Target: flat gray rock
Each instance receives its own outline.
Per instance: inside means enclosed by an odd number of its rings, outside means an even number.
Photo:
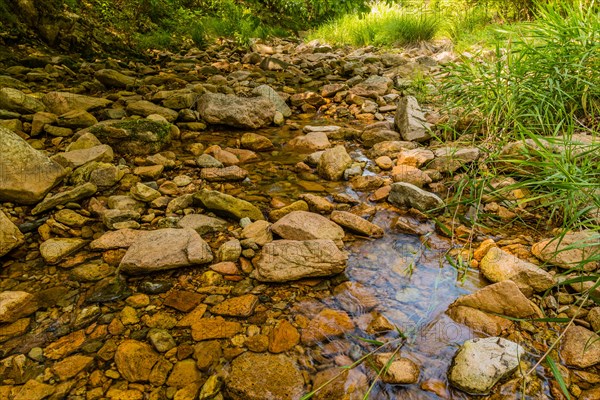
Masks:
[[[428,192],[412,184],[405,182],[396,182],[391,185],[391,190],[387,200],[394,205],[401,208],[414,208],[424,212],[442,208],[445,206],[444,201],[438,196],[430,192]]]

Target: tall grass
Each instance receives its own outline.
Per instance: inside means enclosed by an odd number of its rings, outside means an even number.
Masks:
[[[597,6],[593,3],[586,7],[560,2],[539,5],[537,20],[512,33],[514,38],[506,49],[497,46],[492,59],[471,58],[452,65],[445,71],[448,75],[445,80],[444,91],[452,108],[470,112],[481,121],[481,126],[490,132],[515,132],[522,129],[541,134],[555,134],[557,125],[568,131],[597,127],[600,114],[600,14]]]
[[[377,45],[409,45],[432,39],[441,28],[441,21],[437,13],[423,8],[417,9],[410,9],[395,5],[390,5],[383,3],[376,3],[370,13],[362,15],[354,14],[348,14],[324,24],[309,33],[309,39],[323,39],[334,45],[352,45],[356,46]]]

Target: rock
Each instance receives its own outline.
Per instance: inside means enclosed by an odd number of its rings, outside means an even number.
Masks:
[[[355,326],[352,320],[345,312],[329,309],[325,309],[312,319],[310,321],[308,325],[305,329],[302,329],[301,339],[302,343],[309,346],[319,342],[322,342],[330,338],[341,336],[354,330]]]
[[[41,383],[33,379],[30,379],[22,386],[20,390],[15,396],[12,400],[41,400],[49,398],[55,391],[57,387],[47,384]]]
[[[397,357],[392,353],[375,354],[375,362],[379,368],[384,368],[387,366],[386,372],[381,375],[381,378],[384,383],[395,384],[413,384],[417,382],[420,374],[420,371],[417,365],[410,359],[403,357]],[[393,361],[389,362],[392,357],[394,357]]]
[[[110,69],[102,69],[95,72],[94,77],[99,81],[106,86],[110,88],[126,88],[129,86],[134,86],[136,82],[135,78],[125,75],[117,71]]]
[[[367,79],[351,88],[350,91],[356,95],[364,97],[376,98],[385,95],[392,86],[393,82],[390,78],[382,76],[374,75],[370,75]]]
[[[240,219],[246,217],[250,218],[252,220],[264,220],[262,213],[256,206],[244,200],[217,191],[203,190],[194,194],[194,200],[200,203],[205,208],[218,214],[223,214],[226,216],[233,217],[239,220]]]
[[[167,386],[181,388],[186,386],[191,383],[199,382],[201,380],[202,376],[201,372],[197,369],[195,361],[192,359],[186,359],[176,363],[173,368],[166,383]],[[195,397],[191,398],[195,400]]]
[[[320,95],[311,91],[301,93],[297,93],[290,96],[289,100],[291,105],[295,107],[300,107],[306,104],[311,106],[317,108],[327,103]]]
[[[126,109],[130,114],[139,115],[146,117],[155,114],[159,115],[163,117],[169,122],[174,122],[178,116],[178,112],[164,107],[159,106],[149,101],[141,100],[129,103]]]
[[[106,99],[65,92],[57,92],[55,91],[45,94],[42,100],[48,111],[49,111],[57,115],[61,115],[76,110],[91,111],[107,107],[113,102]]]
[[[333,211],[331,215],[331,220],[341,226],[359,234],[367,236],[377,237],[381,237],[385,234],[382,228],[368,221],[367,220],[349,212],[343,211]]]
[[[484,258],[480,261],[480,270],[487,279],[493,282],[498,282],[510,280],[516,283],[519,288],[526,296],[530,296],[535,292],[545,291],[554,285],[556,281],[552,275],[535,265],[526,261],[520,259],[496,247],[491,247]]]
[[[396,129],[404,140],[409,141],[416,141],[418,142],[425,141],[431,138],[429,131],[431,127],[429,123],[426,120],[423,111],[421,110],[415,97],[411,96],[405,96],[400,98],[394,120],[394,124]]]
[[[573,366],[579,368],[586,368],[600,363],[600,336],[596,333],[589,330],[581,326],[573,325],[568,327],[561,341],[561,357],[568,366]]]
[[[214,306],[210,310],[211,314],[237,317],[248,317],[252,315],[256,306],[258,303],[258,297],[252,294],[248,294],[242,296],[230,298],[221,303]]]
[[[47,264],[56,264],[64,258],[78,250],[87,244],[86,240],[75,238],[52,238],[47,240],[40,245],[40,252]]]
[[[204,168],[201,170],[200,177],[205,180],[211,182],[239,181],[245,180],[249,172],[235,165],[227,167],[223,168]]]
[[[325,132],[311,132],[305,135],[295,137],[288,142],[287,145],[290,149],[301,152],[312,152],[329,148],[331,144]]]
[[[295,211],[308,211],[309,209],[308,205],[304,200],[299,200],[290,204],[279,209],[273,210],[269,213],[269,219],[273,221],[277,221],[287,215]]]
[[[381,156],[375,159],[375,161],[376,165],[383,170],[388,170],[392,169],[394,165],[392,160],[390,157],[386,156]]]
[[[176,347],[176,342],[167,330],[154,328],[148,332],[148,339],[155,349],[160,353],[164,353]]]
[[[268,350],[273,353],[281,353],[289,350],[299,343],[300,339],[300,334],[296,328],[291,323],[286,320],[281,320],[271,331],[269,337],[269,343]]]
[[[129,248],[122,260],[119,267],[122,272],[128,274],[142,274],[200,264],[205,264],[211,262],[213,258],[210,248],[206,242],[193,229],[179,229],[167,228],[149,232],[139,237]]]
[[[77,202],[93,195],[97,192],[97,186],[90,182],[88,182],[52,196],[47,197],[30,211],[34,215],[40,214],[44,212],[52,209],[60,205],[66,204],[70,202]]]
[[[188,214],[181,219],[178,223],[178,227],[183,228],[187,228],[194,229],[199,235],[203,235],[209,233],[214,233],[221,232],[227,230],[228,224],[226,221],[219,218],[212,217],[202,214]]]
[[[282,282],[300,279],[308,277],[316,277],[333,275],[341,272],[346,268],[347,254],[341,252],[333,241],[328,239],[301,241],[279,240],[268,243],[264,246],[259,258],[254,264],[256,268],[254,272],[256,279],[263,282]]]
[[[260,246],[263,246],[273,240],[273,236],[271,230],[271,224],[267,221],[256,221],[243,228],[241,235],[243,239],[248,239]]]
[[[110,145],[117,151],[122,154],[143,155],[157,153],[163,150],[171,141],[171,129],[172,125],[166,122],[155,121],[148,119],[139,119],[135,120],[110,121],[104,121],[79,132],[83,133],[92,132],[102,142]]]
[[[107,145],[101,145],[90,148],[55,154],[51,159],[66,168],[70,168],[74,169],[90,162],[104,162],[109,163],[113,161],[114,156],[112,148]]]
[[[445,207],[444,201],[436,195],[419,188],[416,186],[409,183],[401,182],[396,182],[391,185],[391,190],[387,200],[394,205],[401,208],[414,208],[423,212],[440,211],[439,209]]]
[[[394,182],[402,182],[411,184],[420,188],[432,182],[432,180],[429,175],[419,169],[418,168],[406,165],[399,165],[394,167],[391,172],[392,178]]]
[[[460,297],[449,307],[460,306],[465,306],[474,308],[485,312],[517,318],[522,318],[530,316],[536,313],[536,311],[529,301],[521,292],[516,284],[509,280],[496,283],[485,287],[472,294]]]
[[[82,110],[74,110],[65,113],[59,116],[57,122],[59,126],[64,127],[75,129],[80,129],[89,127],[94,125],[98,123],[98,120],[91,114],[86,111]]]
[[[281,218],[271,226],[271,231],[284,239],[295,240],[330,239],[340,245],[345,233],[342,228],[327,218],[315,213],[304,211],[294,211]]]
[[[302,374],[290,357],[281,354],[277,355],[246,352],[232,361],[231,366],[231,371],[226,381],[226,393],[233,400],[264,400],[267,393],[270,400],[298,400],[304,392],[304,380]]]
[[[450,383],[454,386],[468,393],[475,394],[487,394],[498,381],[514,372],[517,368],[521,358],[525,351],[522,347],[511,341],[498,337],[487,337],[489,338],[474,339],[465,341],[454,357],[448,376]]]
[[[160,357],[148,344],[134,340],[125,340],[117,348],[114,358],[117,368],[122,377],[129,382],[145,382],[149,379],[153,366],[159,361]]]
[[[0,109],[4,109],[9,111],[13,111],[22,114],[35,114],[33,113],[44,111],[45,107],[43,103],[37,99],[24,93],[17,89],[6,87],[0,89]]]
[[[208,154],[202,154],[196,159],[196,163],[198,167],[203,168],[223,168],[223,163],[216,159],[212,156]]]
[[[0,293],[0,324],[7,323],[11,323],[28,316],[38,310],[39,306],[34,296],[33,295],[23,291],[5,291]]]
[[[338,145],[333,148],[325,150],[318,163],[317,170],[320,176],[325,179],[333,181],[337,181],[341,179],[346,169],[352,164],[352,160],[342,145]]]
[[[4,212],[0,210],[0,258],[25,242],[25,238],[17,226],[8,218]]]
[[[533,245],[531,251],[535,256],[543,261],[565,269],[580,268],[580,264],[586,260],[591,260],[600,253],[600,236],[596,231],[584,231],[568,233],[562,237],[558,237],[541,241]],[[591,271],[596,270],[599,266],[598,261],[589,261],[582,266],[587,271]]]
[[[398,154],[397,161],[397,165],[405,165],[414,167],[418,168],[427,163],[435,158],[435,154],[429,149],[416,148],[408,150],[403,150]]]
[[[234,95],[229,95],[213,93],[206,93],[200,97],[198,104],[198,111],[202,119],[211,124],[220,124],[245,129],[255,129],[267,126],[271,124],[275,115],[276,109],[275,105],[268,99],[264,97],[245,98],[241,98]]]
[[[374,146],[375,144],[388,141],[397,141],[400,139],[400,135],[396,132],[391,130],[385,129],[369,129],[364,131],[361,136],[361,139],[365,147],[370,148]]]
[[[161,193],[157,190],[154,189],[149,186],[142,183],[138,182],[131,187],[130,192],[131,197],[139,201],[148,203],[152,201],[161,197]]]
[[[194,292],[181,290],[172,290],[165,299],[163,304],[168,307],[174,308],[179,311],[188,313],[195,309],[201,302],[202,298],[200,294]]]
[[[130,247],[139,237],[147,233],[146,231],[142,231],[131,229],[121,229],[119,230],[106,232],[100,237],[90,243],[90,250],[106,250]]]
[[[262,135],[257,134],[253,133],[244,133],[241,138],[241,147],[255,151],[265,151],[273,149],[273,144],[270,139]]]
[[[312,399],[319,400],[363,400],[365,394],[369,388],[369,380],[365,374],[358,369],[344,369],[335,367],[318,372],[314,377],[313,384],[314,389],[322,387],[315,395]]]
[[[286,118],[292,115],[291,109],[289,107],[281,97],[274,89],[267,85],[260,85],[254,89],[252,93],[256,95],[264,97],[270,100],[274,105],[277,111],[278,111]]]
[[[335,287],[333,293],[336,299],[340,304],[343,309],[352,314],[363,314],[375,308],[379,303],[375,295],[364,286],[358,282],[353,282],[347,281]]]
[[[51,371],[57,376],[59,380],[64,381],[74,377],[82,371],[86,369],[92,365],[95,359],[92,357],[80,355],[74,355],[69,357],[68,357],[52,366]]]
[[[513,323],[505,318],[484,312],[474,308],[463,306],[452,306],[447,311],[448,316],[459,323],[467,326],[476,332],[481,332],[493,336],[497,336],[509,331],[513,327]]]
[[[67,172],[63,167],[52,161],[48,157],[34,149],[24,140],[10,130],[0,126],[0,164],[0,168],[2,179],[0,179],[0,201],[13,201],[18,203],[31,204],[39,201],[57,184],[63,179]]]
[[[445,147],[434,150],[435,159],[428,164],[428,168],[437,170],[441,172],[448,173],[454,172],[460,168],[475,161],[479,158],[480,153],[479,149],[474,147],[464,148]]]
[[[305,193],[298,196],[308,204],[310,209],[317,212],[324,213],[329,213],[335,208],[334,204],[324,197],[309,193]]]
[[[372,157],[384,156],[395,157],[399,153],[406,150],[416,149],[418,145],[416,143],[408,141],[386,141],[375,144],[371,150]]]
[[[198,341],[217,339],[227,339],[232,337],[236,334],[241,331],[242,327],[239,322],[227,321],[220,317],[216,317],[214,318],[202,318],[192,323],[191,327],[193,340]]]
[[[242,248],[240,242],[236,239],[232,239],[222,244],[217,251],[216,255],[219,261],[226,261],[237,262],[241,254]]]

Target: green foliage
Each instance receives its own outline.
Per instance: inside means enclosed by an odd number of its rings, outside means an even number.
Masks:
[[[593,4],[588,7],[549,4],[540,7],[538,19],[520,31],[511,32],[515,38],[505,51],[498,42],[494,55],[487,58],[470,58],[449,66],[444,72],[448,74],[444,90],[453,109],[469,112],[479,119],[484,129],[491,133],[508,131],[513,132],[522,129],[541,134],[553,134],[558,125],[568,132],[584,126],[591,127],[597,126],[600,113],[600,14]]]
[[[373,45],[409,45],[432,39],[441,27],[441,22],[437,14],[424,9],[418,10],[411,10],[395,6],[390,6],[383,3],[377,3],[367,15],[348,14],[324,24],[310,33],[309,38],[314,39],[324,39],[330,43],[340,45],[349,44],[357,46]]]

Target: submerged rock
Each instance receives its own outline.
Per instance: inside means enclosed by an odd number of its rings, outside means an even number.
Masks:
[[[239,220],[245,217],[247,217],[253,220],[263,220],[264,217],[261,211],[254,205],[246,201],[233,196],[216,191],[206,190],[202,190],[194,195],[194,200],[200,203],[205,208],[216,213],[235,218]]]
[[[304,392],[304,380],[302,374],[291,358],[283,354],[275,355],[265,353],[261,354],[246,352],[232,361],[231,370],[226,382],[226,391],[232,400],[263,400],[267,398],[271,400],[298,400]]]
[[[487,394],[497,382],[515,371],[525,350],[516,343],[499,337],[490,337],[486,338],[476,339],[465,341],[455,356],[448,377],[452,385],[468,393],[475,394]]]
[[[88,131],[92,133],[101,141],[112,146],[116,150],[122,154],[144,155],[161,152],[171,141],[171,124],[148,119],[138,119],[136,120],[112,121],[103,121],[81,132],[84,133]]]
[[[347,254],[341,252],[333,241],[329,239],[299,241],[289,240],[279,240],[268,243],[264,246],[259,258],[254,262],[255,268],[254,276],[258,281],[269,282],[282,282],[311,277],[317,277],[333,275],[341,272],[346,268]]]

